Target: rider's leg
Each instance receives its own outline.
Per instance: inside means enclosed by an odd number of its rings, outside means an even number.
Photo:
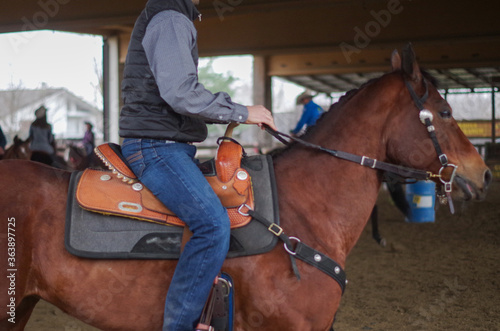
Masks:
[[[132,169],[144,184],[171,210],[177,214],[189,227],[194,234],[186,245],[177,265],[166,299],[163,331],[192,331],[198,320],[214,280],[221,268],[229,247],[229,219],[219,200],[195,163],[194,158],[196,148],[190,145],[178,143],[168,143],[152,140],[139,140],[128,145],[129,141],[125,141],[122,148],[131,165]]]

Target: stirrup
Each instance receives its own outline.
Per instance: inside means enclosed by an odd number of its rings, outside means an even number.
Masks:
[[[224,310],[226,302],[225,298],[228,298],[231,292],[232,284],[230,280],[226,279],[219,274],[215,279],[213,285],[206,303],[202,312],[199,324],[196,326],[195,331],[209,331],[226,330],[227,326],[226,323],[221,323],[224,325],[220,325],[220,321],[214,321],[214,319],[220,318],[220,312],[222,304],[224,306],[223,310]],[[212,322],[215,322],[217,329],[212,325]]]
[[[215,330],[212,326],[199,323],[196,328],[195,331],[215,331]]]

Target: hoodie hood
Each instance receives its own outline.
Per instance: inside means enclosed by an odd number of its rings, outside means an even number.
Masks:
[[[195,6],[191,0],[148,0],[145,10],[148,21],[152,19],[154,15],[162,11],[167,10],[174,10],[183,14],[191,20],[195,20],[199,17],[200,13]]]

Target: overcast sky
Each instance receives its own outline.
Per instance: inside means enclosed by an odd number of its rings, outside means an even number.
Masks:
[[[99,102],[96,98],[94,86],[98,86],[98,75],[96,71],[96,63],[99,67],[102,62],[102,38],[95,36],[47,31],[36,31],[32,32],[0,34],[0,90],[18,86],[26,88],[40,88],[44,82],[50,87],[64,87],[87,101],[100,106]]]
[[[102,37],[61,32],[45,31],[35,31],[19,33],[0,34],[0,90],[18,86],[26,88],[40,88],[44,83],[51,87],[64,87],[85,100],[101,108],[102,102],[96,92],[95,88],[98,84],[98,75],[96,71],[96,66],[102,66]],[[220,58],[214,61],[214,72],[229,72],[238,79],[236,84],[240,91],[234,100],[244,104],[251,104],[252,64],[252,58],[249,56]],[[486,119],[491,118],[491,100],[488,94],[471,96],[465,100],[463,96],[449,98],[450,104],[454,108],[456,119],[466,119],[477,118]],[[278,112],[293,109],[295,97],[304,90],[293,84],[288,84],[280,80],[273,80],[274,96],[274,110]],[[326,98],[319,98],[318,102],[322,103],[329,102]],[[497,104],[500,103],[500,97],[497,97]],[[500,117],[500,111],[497,110],[497,117]],[[203,64],[205,60],[201,59],[199,64]]]
[[[95,87],[98,83],[98,75],[95,68],[102,65],[102,46],[103,42],[101,37],[71,33],[48,31],[36,31],[31,32],[0,34],[0,89],[6,89],[14,87],[33,88],[40,88],[44,83],[51,87],[64,87],[85,100],[101,108],[103,103],[96,94]],[[238,79],[235,84],[238,91],[234,101],[247,105],[252,103],[251,87],[252,83],[252,56],[247,56],[217,58],[213,63],[214,71],[222,73],[228,72]],[[276,111],[293,108],[296,95],[300,94],[303,89],[293,84],[288,84],[278,79],[274,84],[274,88],[277,94],[275,105]],[[200,65],[206,64],[207,59],[200,59]]]

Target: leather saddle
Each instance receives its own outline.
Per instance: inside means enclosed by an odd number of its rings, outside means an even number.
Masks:
[[[167,225],[184,226],[183,222],[148,190],[138,179],[128,166],[126,161],[122,155],[120,146],[112,143],[107,143],[96,147],[95,152],[110,170],[106,171],[93,169],[87,169],[83,172],[76,191],[76,199],[81,207],[87,210],[103,214],[119,216]],[[200,165],[205,177],[219,197],[223,205],[227,210],[231,223],[231,228],[241,227],[251,222],[251,217],[245,212],[254,208],[254,198],[250,174],[240,166],[243,153],[243,148],[231,138],[223,137],[220,142],[215,158]]]

